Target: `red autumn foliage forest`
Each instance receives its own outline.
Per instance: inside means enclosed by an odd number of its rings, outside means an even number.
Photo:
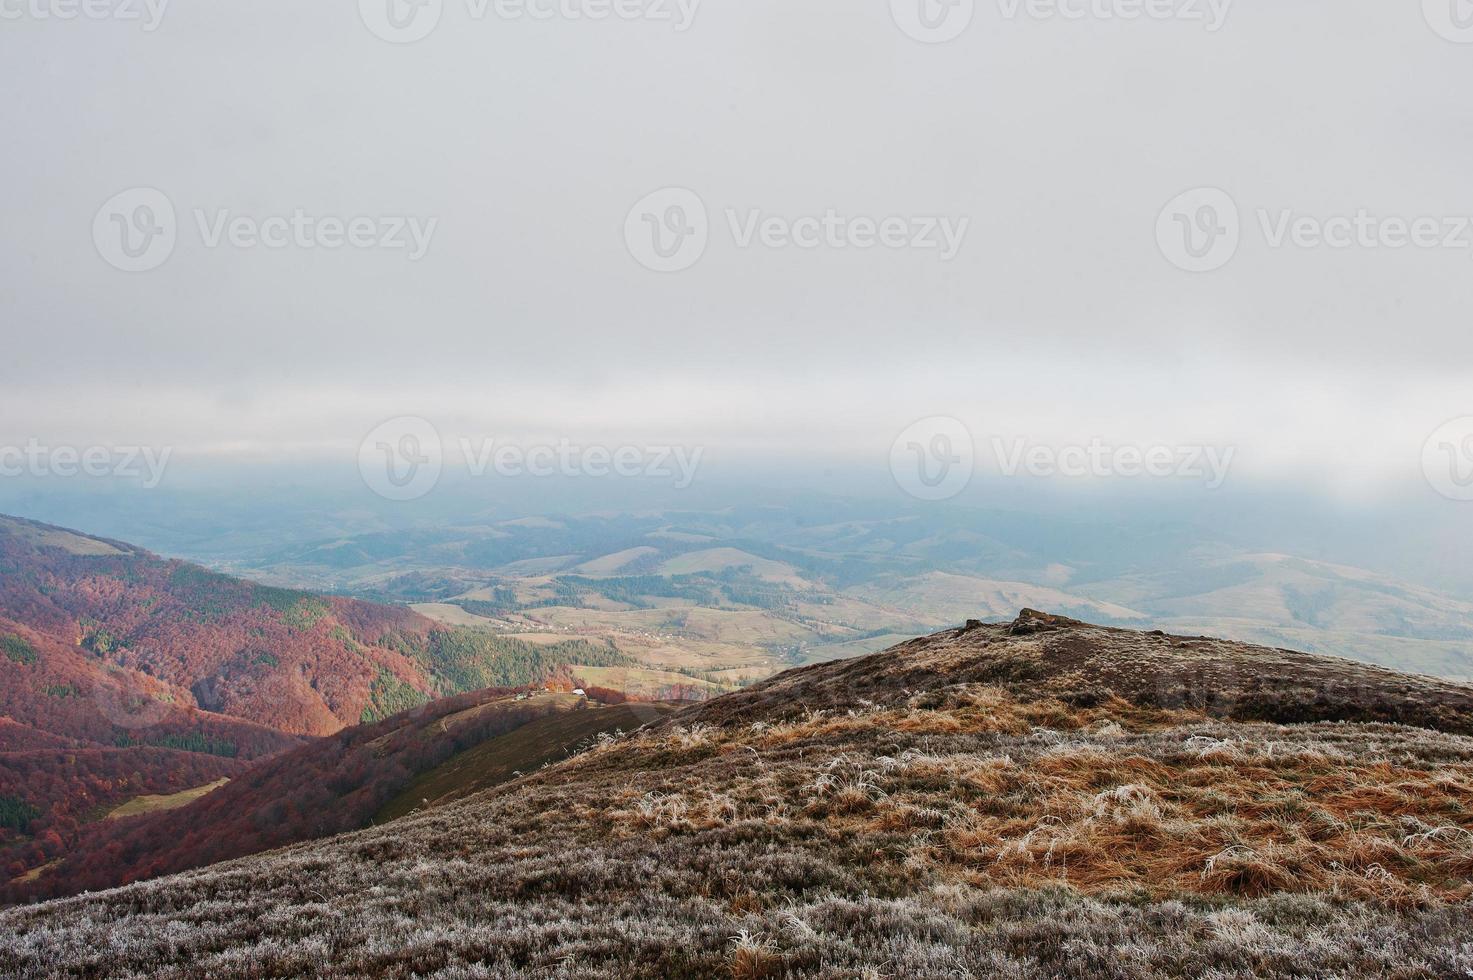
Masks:
[[[485,693],[423,705],[459,693],[546,683],[566,691],[577,685],[570,665],[621,666],[628,662],[609,646],[577,640],[541,646],[480,631],[440,626],[406,608],[253,584],[121,543],[0,515],[0,872],[11,898],[112,884],[360,825],[395,788],[469,739],[519,724],[540,709],[525,704],[455,728],[453,736],[397,742],[406,735],[372,724],[406,711],[451,712],[493,696]],[[138,795],[170,795],[229,777],[234,781],[179,815],[101,823],[101,816]],[[594,691],[610,704],[623,699],[617,691]],[[370,751],[367,742],[386,735],[388,739]]]
[[[296,842],[361,828],[417,775],[438,765],[454,754],[563,708],[554,698],[541,695],[517,702],[509,689],[493,689],[446,698],[379,723],[352,728],[258,764],[228,784],[183,808],[85,826],[63,864],[28,882],[12,882],[0,892],[0,897],[11,902],[46,898],[99,889],[230,859]],[[202,769],[194,777],[196,783],[208,782],[212,774]]]

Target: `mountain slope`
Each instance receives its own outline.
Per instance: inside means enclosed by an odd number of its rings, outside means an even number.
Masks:
[[[66,856],[87,828],[115,807],[139,796],[172,795],[245,773],[252,763],[361,722],[373,722],[444,696],[491,687],[525,685],[567,675],[570,665],[623,666],[626,660],[605,645],[574,640],[538,646],[479,630],[445,627],[402,607],[258,585],[112,541],[26,520],[0,515],[0,881],[35,880],[32,871]],[[99,863],[99,874],[133,866],[114,857]],[[226,841],[210,853],[245,853]],[[251,832],[241,842],[284,839]]]
[[[219,975],[800,976],[1292,977],[1308,975],[1446,977],[1473,971],[1469,910],[1473,871],[1473,738],[1473,693],[1465,686],[1236,644],[1111,630],[1027,612],[1014,623],[949,631],[855,660],[806,668],[683,712],[631,736],[470,798],[374,829],[127,888],[8,912],[1,916],[0,972],[21,977],[63,972],[161,976]]]
[[[103,685],[107,676],[127,678],[144,704],[116,706],[115,723],[141,728],[168,710],[157,705],[179,704],[253,721],[289,734],[324,735],[356,722],[374,704],[375,686],[405,686],[426,696],[435,689],[423,666],[400,650],[399,637],[424,638],[434,625],[407,610],[256,585],[179,561],[166,560],[136,548],[14,518],[0,517],[0,618],[0,629],[15,635],[17,625],[53,639],[73,652],[68,668],[90,689]]]
[[[0,614],[0,645],[21,655],[0,657],[0,715],[8,721],[0,730],[0,751],[46,744],[76,748],[141,744],[169,745],[193,738],[213,746],[216,754],[246,760],[267,756],[300,743],[300,738],[254,721],[201,709],[188,692],[143,670],[131,669],[91,652],[83,645]]]
[[[570,693],[540,692],[518,697],[512,690],[490,689],[440,700],[377,723],[348,729],[259,764],[185,807],[89,825],[63,859],[0,890],[0,899],[15,902],[110,887],[359,828],[397,814],[377,815],[400,801],[420,774],[451,784],[435,795],[459,796],[510,779],[513,772],[496,764],[509,746],[527,768],[567,757],[579,743],[605,732],[638,727],[637,718],[658,719],[670,709],[662,705],[601,705]],[[195,776],[197,786],[211,782],[212,771]]]
[[[376,824],[400,818],[416,811],[444,805],[568,757],[577,748],[587,746],[602,735],[632,731],[667,714],[673,706],[661,703],[629,703],[606,705],[576,698],[572,706],[580,710],[568,710],[562,695],[545,698],[560,710],[551,710],[517,728],[468,748],[419,776],[379,810],[373,819]]]

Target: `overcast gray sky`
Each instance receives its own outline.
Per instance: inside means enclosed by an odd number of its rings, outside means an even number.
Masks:
[[[925,415],[956,415],[974,431],[1055,440],[1203,441],[1238,445],[1241,471],[1351,489],[1420,482],[1423,441],[1448,418],[1473,415],[1473,99],[1473,45],[1435,7],[1373,0],[1175,1],[1170,18],[1123,19],[1133,0],[1069,2],[1080,18],[985,0],[953,41],[929,44],[906,33],[905,0],[704,0],[693,12],[655,0],[620,1],[689,21],[510,17],[466,0],[444,0],[434,30],[413,44],[382,40],[368,26],[393,0],[169,4],[158,22],[56,17],[68,0],[0,0],[1,131],[0,266],[0,439],[160,441],[227,454],[336,451],[391,415],[423,415],[450,429],[682,437],[717,445],[885,454],[899,430]],[[409,248],[209,245],[209,227],[242,216],[257,224],[300,211],[312,220],[374,218],[376,241],[399,216],[433,229],[416,259]],[[629,248],[625,220],[640,199],[669,186],[694,191],[708,214],[708,246],[688,269],[651,272]],[[1203,187],[1223,190],[1240,213],[1237,252],[1213,271],[1189,272],[1160,244],[1157,219],[1178,194]],[[115,269],[93,235],[105,202],[134,187],[160,190],[176,211],[172,252],[149,272]],[[904,219],[905,247],[775,247],[739,241],[747,222],[832,213],[841,221]],[[1435,218],[1436,246],[1272,244],[1274,229],[1307,216],[1313,229],[1359,212],[1384,219]],[[910,245],[933,218],[966,226],[953,255]]]

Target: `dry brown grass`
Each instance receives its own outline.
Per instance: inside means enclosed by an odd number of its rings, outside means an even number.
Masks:
[[[1473,974],[1473,739],[1425,728],[1334,720],[1288,725],[1216,718],[1218,704],[1164,704],[1071,679],[1064,685],[1014,680],[1019,653],[955,663],[943,673],[908,646],[871,665],[886,685],[836,689],[850,663],[779,680],[784,708],[758,712],[772,691],[703,706],[476,797],[376,829],[126,889],[0,916],[0,973],[189,976],[325,975],[595,977],[1067,977],[1076,978],[1387,976],[1419,980]],[[1038,634],[1006,642],[1036,650]]]
[[[608,819],[636,830],[703,830],[751,819],[857,839],[915,836],[909,847],[880,854],[902,873],[921,871],[976,887],[1065,887],[1087,894],[1260,896],[1280,892],[1333,894],[1398,904],[1466,901],[1473,893],[1473,764],[1413,765],[1382,759],[1364,760],[1307,730],[1265,725],[1237,726],[1231,739],[1202,734],[1218,724],[1199,712],[1137,708],[1114,698],[1095,708],[1073,709],[1054,699],[1023,703],[993,685],[963,685],[917,697],[907,707],[810,712],[790,722],[724,729],[680,727],[639,736],[627,749],[657,756],[720,758],[742,773],[717,793],[709,782],[642,798],[633,807],[613,808]],[[1012,752],[934,752],[914,747],[891,755],[873,751],[880,736],[896,739],[1008,739]]]

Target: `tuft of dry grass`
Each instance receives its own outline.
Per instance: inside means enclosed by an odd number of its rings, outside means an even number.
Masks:
[[[743,929],[739,934],[733,937],[730,967],[731,976],[736,980],[762,980],[783,975],[783,960],[775,941],[769,938],[760,938]]]

